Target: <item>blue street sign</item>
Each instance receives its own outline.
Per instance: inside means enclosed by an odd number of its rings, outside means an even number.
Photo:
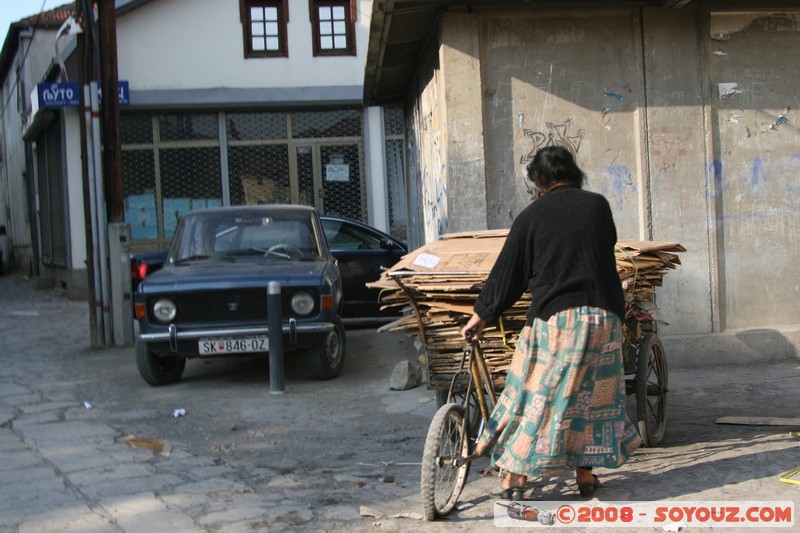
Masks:
[[[37,85],[37,90],[40,107],[52,108],[67,107],[78,107],[81,93],[77,82],[63,82],[61,83],[41,83]],[[129,85],[128,81],[123,80],[118,82],[118,97],[120,105],[125,105],[129,104]],[[98,86],[98,98],[102,103],[102,91]]]
[[[78,107],[80,94],[78,83],[72,82],[67,83],[41,83],[37,85],[37,89],[40,107]]]
[[[118,92],[119,104],[124,105],[129,104],[129,88],[128,81],[118,81]],[[98,82],[98,98],[100,103],[102,103],[102,87]]]

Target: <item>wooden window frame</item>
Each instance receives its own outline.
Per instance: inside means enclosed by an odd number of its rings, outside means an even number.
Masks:
[[[357,18],[357,6],[358,0],[309,0],[309,12],[312,29],[313,51],[313,56],[356,56],[357,52],[355,36],[355,30]],[[347,45],[345,48],[335,49],[323,49],[321,42],[319,14],[319,7],[332,7],[335,6],[340,6],[345,8],[346,23],[345,34]]]
[[[244,58],[250,58],[288,57],[288,49],[287,38],[289,17],[288,0],[240,0],[240,19],[243,31]],[[278,50],[254,50],[252,44],[252,24],[250,14],[250,7],[273,7],[277,8],[278,18]]]

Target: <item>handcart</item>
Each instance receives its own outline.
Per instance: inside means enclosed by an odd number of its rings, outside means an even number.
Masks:
[[[438,410],[431,422],[426,437],[422,460],[420,486],[425,518],[431,520],[447,514],[455,507],[468,475],[475,443],[496,402],[497,396],[504,386],[505,373],[492,367],[485,357],[479,339],[468,339],[457,368],[452,374],[435,373],[429,363],[429,386],[436,391]],[[624,326],[623,357],[627,396],[635,398],[634,407],[629,407],[629,417],[634,421],[645,445],[655,447],[663,438],[666,422],[667,370],[664,348],[656,333],[655,322],[649,319],[639,320],[630,316]],[[429,354],[428,362],[436,359]]]
[[[381,289],[383,305],[405,307],[404,316],[378,331],[401,331],[416,337],[424,351],[421,357],[427,367],[428,386],[435,391],[439,408],[429,427],[423,457],[421,491],[427,520],[446,514],[454,508],[468,473],[471,448],[505,381],[519,332],[524,326],[531,297],[527,292],[501,316],[497,325],[484,329],[482,340],[465,343],[459,334],[472,312],[473,305],[504,243],[507,229],[446,235],[440,240],[425,245],[406,256],[371,286]],[[677,253],[686,251],[679,243],[648,241],[618,241],[614,252],[626,302],[626,318],[623,323],[623,358],[628,416],[635,424],[646,446],[656,446],[665,433],[668,384],[665,351],[656,331],[655,287],[660,286],[664,273],[680,264]]]
[[[657,333],[656,321],[649,317],[637,318],[630,311],[623,327],[623,362],[626,386],[626,394],[632,399],[628,403],[628,416],[636,425],[645,446],[652,447],[657,446],[662,440],[665,434],[667,415],[668,373],[666,355],[663,345]],[[435,390],[437,405],[441,407],[447,400],[448,390],[453,389],[452,395],[457,402],[463,401],[467,379],[465,375],[456,376],[455,387],[451,387],[452,374],[437,373],[431,363],[436,361],[436,356],[430,353],[427,358],[429,388]],[[486,361],[496,391],[502,391],[505,383],[505,371],[498,368],[497,362]],[[513,351],[509,345],[508,354],[509,362]],[[469,399],[475,406],[475,397]]]

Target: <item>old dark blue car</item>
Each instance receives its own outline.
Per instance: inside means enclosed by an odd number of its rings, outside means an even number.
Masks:
[[[141,377],[152,386],[177,382],[182,376],[187,359],[269,352],[269,338],[281,333],[287,353],[305,354],[311,373],[318,379],[330,379],[339,375],[345,359],[345,332],[341,318],[343,302],[341,272],[327,244],[318,212],[313,207],[293,205],[271,205],[216,208],[190,212],[183,216],[174,236],[164,266],[142,281],[135,295],[135,312],[139,327],[136,343],[136,360]],[[267,286],[274,280],[281,285],[283,325],[282,332],[269,331],[267,312]]]
[[[321,215],[320,220],[332,254],[336,259],[341,271],[344,301],[341,316],[346,326],[370,325],[396,319],[401,315],[401,309],[397,308],[382,309],[379,300],[379,290],[367,287],[368,283],[378,280],[383,270],[391,267],[407,253],[406,243],[376,228],[356,220],[330,215]],[[166,249],[152,252],[141,252],[130,256],[132,293],[135,293],[140,282],[163,266],[167,256]]]

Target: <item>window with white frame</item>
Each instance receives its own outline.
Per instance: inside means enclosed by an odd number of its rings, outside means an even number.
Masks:
[[[357,0],[310,0],[310,12],[314,42],[313,49],[315,56],[332,55],[356,55],[355,36],[355,24],[357,17],[357,12],[356,8]]]
[[[287,42],[287,26],[289,18],[287,0],[240,0],[240,16],[243,24],[244,46],[244,57],[288,57]]]

